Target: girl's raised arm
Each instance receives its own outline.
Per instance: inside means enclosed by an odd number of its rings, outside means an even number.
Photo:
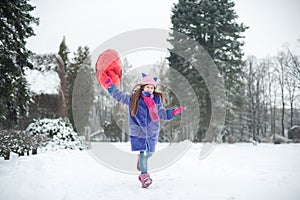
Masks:
[[[128,105],[130,104],[130,99],[131,95],[127,94],[124,93],[117,88],[116,85],[112,85],[108,90],[109,93],[117,102]]]

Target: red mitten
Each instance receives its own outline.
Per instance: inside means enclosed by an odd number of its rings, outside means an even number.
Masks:
[[[99,57],[96,63],[96,73],[97,79],[101,86],[105,89],[107,89],[106,86],[105,82],[108,76],[111,80],[114,85],[115,83],[118,88],[120,85],[122,74],[122,68],[120,60],[118,53],[114,50],[110,49],[106,49]]]
[[[109,77],[107,77],[104,83],[105,83],[106,88],[110,88],[113,84],[112,79]]]
[[[172,111],[172,113],[174,116],[178,115],[178,114],[183,112],[183,106],[181,106],[177,108]]]

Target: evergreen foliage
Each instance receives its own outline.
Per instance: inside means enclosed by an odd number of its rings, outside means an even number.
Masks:
[[[73,117],[73,111],[72,107],[73,105],[72,101],[73,95],[73,91],[75,80],[80,70],[85,71],[89,71],[91,75],[92,74],[92,70],[90,68],[90,55],[89,48],[86,46],[82,47],[80,46],[74,54],[74,56],[72,60],[67,66],[67,75],[66,73],[67,79],[67,99],[68,117],[73,126],[76,129]],[[85,81],[91,81],[89,76],[89,78]],[[90,91],[90,90],[91,89],[87,90]],[[90,83],[92,82],[87,82]]]
[[[224,78],[228,105],[226,123],[227,125],[233,122],[235,117],[236,112],[242,105],[240,97],[241,93],[243,70],[244,61],[242,60],[243,54],[241,47],[245,44],[240,40],[244,37],[241,34],[248,28],[243,24],[236,23],[238,17],[234,10],[234,2],[227,0],[180,0],[172,9],[173,13],[171,19],[173,26],[171,30],[185,34],[188,38],[178,38],[178,34],[174,33],[170,35],[171,39],[169,40],[173,46],[169,57],[168,58],[170,66],[182,74],[190,83],[198,97],[198,102],[196,102],[200,107],[200,112],[203,117],[200,121],[200,129],[206,129],[210,123],[211,109],[210,95],[208,89],[202,76],[198,73],[196,69],[185,60],[172,52],[180,50],[188,52],[190,48],[181,46],[183,40],[192,39],[199,43],[209,54],[214,61]]]
[[[38,24],[38,18],[32,17],[31,12],[36,8],[30,5],[28,0],[11,1],[7,0],[2,0],[0,3],[0,25],[1,29],[0,36],[0,91],[1,89],[0,98],[0,127],[7,128],[13,128],[16,126],[20,116],[27,114],[29,104],[31,98],[29,94],[29,91],[24,73],[25,68],[33,68],[29,58],[32,52],[25,47],[26,43],[26,39],[34,35],[33,27],[30,27],[34,24]]]

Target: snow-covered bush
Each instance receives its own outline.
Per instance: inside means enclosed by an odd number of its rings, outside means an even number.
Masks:
[[[29,155],[31,150],[33,155],[37,153],[37,148],[42,145],[46,143],[48,139],[47,137],[40,135],[32,135],[28,134],[23,131],[11,130],[1,130],[0,133],[0,157],[4,157],[5,159],[9,159],[11,151],[19,155],[20,156],[24,156],[25,154]]]
[[[7,161],[9,159],[11,150],[10,144],[11,142],[10,134],[8,134],[8,132],[4,130],[1,130],[0,133],[0,157],[4,157]]]
[[[284,136],[277,134],[270,136],[270,139],[272,139],[274,144],[289,143],[293,141],[289,139],[284,137]]]
[[[80,138],[74,130],[71,124],[68,120],[60,118],[58,119],[50,119],[44,118],[46,119],[42,119],[36,120],[27,127],[26,132],[33,135],[45,135],[49,137],[50,139],[47,146],[48,148],[61,149],[77,149],[81,150],[85,149],[85,146]]]

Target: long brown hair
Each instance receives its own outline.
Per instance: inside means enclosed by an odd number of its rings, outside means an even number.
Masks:
[[[130,104],[131,110],[131,116],[135,116],[138,110],[138,101],[139,97],[140,97],[145,85],[139,84],[138,84],[134,86],[131,92]],[[154,96],[158,96],[160,99],[163,105],[165,105],[165,100],[163,94],[163,93],[155,91],[155,89],[154,88],[153,94]]]

